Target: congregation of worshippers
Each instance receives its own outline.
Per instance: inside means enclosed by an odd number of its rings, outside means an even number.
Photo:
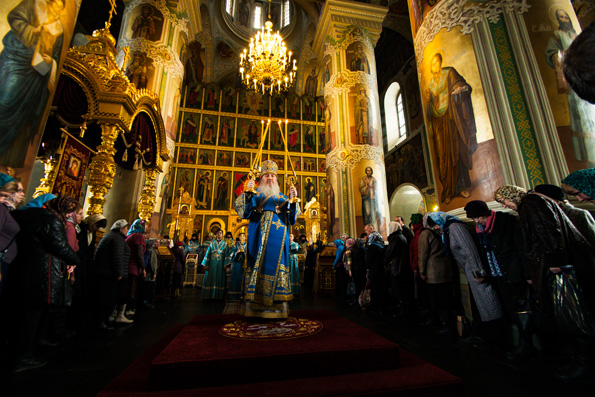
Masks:
[[[595,292],[595,222],[590,212],[573,206],[566,198],[581,202],[595,202],[595,168],[572,172],[557,185],[538,185],[532,191],[511,184],[496,189],[492,210],[485,201],[469,200],[464,207],[466,219],[438,211],[412,215],[408,221],[399,216],[389,223],[387,240],[371,225],[367,225],[359,236],[344,235],[327,245],[336,248],[333,266],[335,277],[335,296],[341,301],[373,315],[394,317],[407,324],[430,327],[436,336],[455,337],[478,348],[501,349],[509,360],[532,360],[539,351],[550,349],[560,335],[571,336],[577,350],[569,366],[556,376],[564,380],[583,376],[591,364],[593,351]],[[158,294],[168,293],[171,299],[180,298],[188,257],[203,271],[202,301],[242,301],[247,238],[242,232],[236,240],[219,229],[200,242],[196,233],[184,241],[173,241],[167,236],[150,240],[143,220],[116,220],[98,242],[97,231],[108,226],[104,216],[97,214],[83,219],[80,203],[68,196],[42,195],[25,204],[21,181],[0,173],[2,273],[1,286],[2,310],[19,321],[11,332],[4,328],[3,342],[9,341],[17,360],[16,372],[44,364],[35,359],[35,347],[55,345],[90,327],[108,332],[116,326],[133,324],[136,310],[151,309]],[[291,293],[297,298],[304,293],[312,293],[318,256],[325,247],[321,241],[307,241],[306,235],[290,236],[289,255]],[[159,246],[171,257],[171,273],[158,272]],[[468,291],[471,313],[465,313],[463,290]],[[297,257],[301,254],[305,257],[301,280]]]

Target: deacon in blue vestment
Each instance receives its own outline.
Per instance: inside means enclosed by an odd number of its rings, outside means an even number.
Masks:
[[[294,235],[290,233],[290,265],[291,281],[292,291],[295,296],[301,294],[300,272],[299,271],[298,259],[297,256],[301,248],[299,244],[294,241]]]
[[[256,194],[245,192],[238,197],[235,203],[236,211],[241,218],[249,220],[247,254],[247,266],[244,279],[243,303],[239,312],[247,317],[274,318],[287,318],[289,314],[288,302],[293,299],[290,280],[289,258],[290,240],[289,242],[290,226],[294,225],[301,213],[299,203],[289,203],[291,198],[297,197],[297,191],[293,186],[290,190],[290,198],[280,192],[277,177],[278,168],[275,162],[268,160],[262,163],[261,170],[262,175],[260,185]],[[253,188],[256,183],[250,179],[246,186],[247,190]]]
[[[211,242],[203,259],[202,264],[205,268],[205,273],[201,296],[204,299],[223,299],[225,295],[226,285],[226,276],[225,267],[228,263],[229,259],[229,247],[227,243],[223,238],[223,231],[219,229],[216,233],[216,239]]]
[[[227,301],[238,301],[241,299],[242,291],[242,284],[244,273],[244,268],[246,248],[247,245],[245,241],[246,237],[244,233],[240,233],[239,240],[232,246],[230,254],[231,271],[230,280],[227,297]]]

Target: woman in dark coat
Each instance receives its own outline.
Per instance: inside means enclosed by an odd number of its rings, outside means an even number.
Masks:
[[[544,306],[545,312],[553,313],[557,323],[565,317],[565,310],[573,309],[566,305],[555,310],[553,295],[549,292],[553,284],[573,270],[576,274],[576,280],[584,295],[583,301],[578,304],[584,315],[586,327],[582,327],[580,335],[574,335],[577,346],[574,365],[556,374],[559,379],[576,379],[587,375],[595,348],[592,313],[595,307],[595,253],[587,241],[555,202],[542,194],[530,192],[513,184],[497,188],[494,199],[505,206],[518,212],[528,261],[533,283],[533,287],[538,299]]]
[[[393,298],[397,299],[400,306],[400,315],[411,314],[412,303],[413,299],[413,275],[409,261],[409,244],[406,237],[404,236],[401,224],[393,221],[389,223],[389,228],[388,245],[385,252],[384,263],[387,274],[390,280],[390,291]]]
[[[117,285],[128,271],[128,265],[130,254],[130,250],[125,240],[129,225],[125,219],[120,219],[115,222],[108,233],[102,238],[97,247],[91,272],[93,281],[92,286],[91,299],[94,303],[94,317],[96,325],[100,329],[106,330],[110,328],[107,324],[109,313],[113,310],[116,303]],[[123,306],[120,311],[123,312]]]
[[[17,237],[17,245],[21,248],[13,264],[19,275],[15,281],[20,285],[14,292],[13,299],[21,308],[20,329],[15,341],[17,346],[16,352],[17,356],[15,372],[37,367],[46,364],[35,359],[33,353],[33,346],[42,314],[48,310],[52,305],[58,306],[63,305],[65,282],[69,274],[80,261],[77,255],[68,244],[66,233],[66,215],[72,212],[79,203],[69,195],[47,201],[41,208],[29,208],[15,212],[14,216],[20,226],[21,230]]]
[[[9,213],[8,202],[10,198],[18,189],[18,185],[15,179],[5,173],[0,173],[0,295],[2,291],[3,279],[6,275],[9,264],[15,259],[17,252],[17,246],[15,242],[15,237],[19,230],[18,224]]]
[[[171,297],[177,299],[181,297],[181,291],[183,275],[185,271],[185,257],[181,241],[176,242],[172,251],[174,258],[174,264],[172,280],[172,290]]]

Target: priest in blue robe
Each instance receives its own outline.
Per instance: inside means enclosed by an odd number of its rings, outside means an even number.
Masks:
[[[245,273],[243,296],[243,302],[239,313],[247,317],[267,318],[271,319],[286,318],[290,315],[288,302],[294,299],[291,287],[289,250],[290,246],[290,226],[294,225],[301,213],[299,202],[291,203],[289,199],[297,197],[297,190],[292,186],[288,197],[281,193],[277,179],[278,166],[275,162],[268,160],[262,163],[261,168],[262,177],[256,194],[245,191],[236,199],[235,206],[237,213],[242,219],[249,219],[247,253],[247,267]],[[254,188],[255,184],[254,180],[249,180],[246,186],[247,190]]]
[[[230,249],[228,243],[223,238],[223,231],[219,229],[216,233],[216,238],[212,241],[205,254],[202,264],[205,268],[205,273],[201,295],[203,300],[218,299],[222,300],[225,296],[226,290],[226,280],[227,276],[225,270],[225,266],[229,264],[229,257]]]

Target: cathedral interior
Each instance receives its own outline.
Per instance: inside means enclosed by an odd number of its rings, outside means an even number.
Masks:
[[[492,209],[503,209],[493,198],[497,188],[508,183],[529,189],[544,183],[557,184],[572,171],[595,166],[595,108],[569,90],[560,71],[560,53],[570,44],[559,37],[575,36],[595,18],[595,6],[588,0],[167,0],[60,0],[57,7],[62,30],[50,37],[54,60],[35,97],[27,97],[22,86],[1,88],[21,92],[20,107],[0,109],[10,123],[0,122],[7,134],[0,141],[0,171],[21,179],[26,190],[26,201],[45,193],[74,196],[83,205],[85,215],[103,214],[110,226],[116,219],[144,219],[150,223],[150,238],[168,236],[181,241],[196,233],[201,241],[220,228],[236,237],[249,223],[239,218],[234,206],[259,158],[277,162],[279,183],[283,192],[295,185],[303,211],[292,233],[329,244],[343,233],[358,237],[370,223],[386,238],[390,221],[400,215],[408,224],[411,214],[441,210],[465,218],[463,208],[469,200],[484,200]],[[288,88],[271,93],[244,81],[239,66],[252,37],[270,20],[282,37],[297,71]],[[6,16],[15,7],[30,0],[15,0],[2,7],[2,36],[12,30]],[[591,203],[576,205],[593,211]]]

